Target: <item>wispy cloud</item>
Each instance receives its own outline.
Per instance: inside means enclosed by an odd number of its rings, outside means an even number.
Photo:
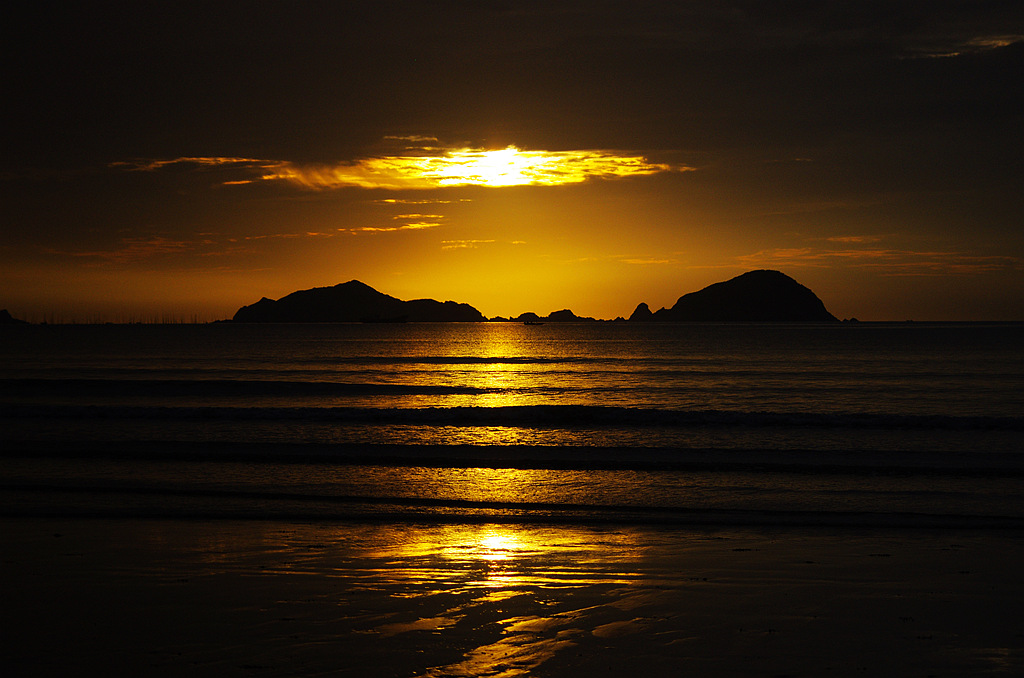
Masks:
[[[834,236],[826,238],[827,241],[832,242],[854,244],[876,243],[884,239],[884,236],[857,235],[851,235],[849,236]]]
[[[197,157],[188,156],[171,159],[157,159],[122,161],[111,162],[108,166],[133,171],[154,171],[177,165],[191,166],[199,168],[230,167],[244,168],[261,167],[265,168],[278,163],[251,158],[231,157]],[[243,182],[229,182],[233,183],[245,183]]]
[[[406,220],[425,219],[436,220],[445,219],[444,215],[412,213],[414,214],[403,214],[394,216],[393,219],[398,220]]]
[[[441,226],[442,221],[446,218],[444,215],[412,213],[392,216],[393,220],[406,222],[396,226],[371,226],[337,229],[341,232],[358,233],[370,233],[425,230]]]
[[[476,248],[482,244],[487,244],[497,242],[492,239],[470,239],[466,240],[443,240],[441,249],[445,250],[456,249],[469,249]]]
[[[45,251],[51,254],[94,259],[114,263],[128,263],[147,259],[160,255],[185,252],[193,249],[202,244],[211,244],[209,240],[197,241],[174,240],[159,236],[147,237],[125,238],[120,241],[120,246],[112,249],[98,250],[82,250],[78,251],[70,250],[46,249]]]
[[[263,234],[244,236],[244,240],[280,239],[294,239],[312,237],[331,237],[335,234],[328,232],[319,232],[305,231],[307,232],[287,233]]]
[[[252,253],[251,242],[266,240],[320,238],[334,237],[337,233],[306,231],[296,232],[229,236],[213,233],[199,233],[195,239],[173,239],[162,236],[123,237],[117,246],[106,249],[67,249],[47,248],[42,250],[48,254],[90,260],[95,266],[132,264],[169,256],[182,255],[201,257],[225,256]]]
[[[207,169],[215,167],[241,171],[251,176],[223,181],[223,185],[240,185],[259,180],[283,182],[312,189],[323,190],[351,187],[397,190],[473,186],[499,187],[533,185],[546,186],[580,183],[596,178],[612,179],[694,169],[688,166],[649,162],[643,155],[606,150],[573,150],[563,151],[521,150],[513,146],[499,149],[419,147],[332,164],[306,164],[283,160],[264,160],[249,158],[205,157],[181,157],[169,160],[147,160],[112,163],[111,166],[134,171],[156,171],[177,165]],[[398,202],[394,204],[429,204],[425,202]]]
[[[438,227],[441,223],[431,222],[417,222],[415,223],[408,223],[397,226],[381,227],[376,227],[372,226],[351,228],[339,228],[338,232],[359,233],[370,233],[393,232],[413,230],[423,230]]]
[[[1007,47],[1024,41],[1024,35],[1018,34],[999,34],[997,35],[982,35],[973,37],[969,39],[942,43],[941,41],[937,41],[933,44],[918,46],[911,51],[911,58],[950,58],[986,52]]]
[[[397,199],[391,198],[387,199],[372,200],[373,204],[392,205],[434,205],[449,204],[467,202],[471,202],[471,199],[459,199],[455,200],[441,199]]]
[[[632,265],[659,265],[672,263],[672,260],[668,259],[642,258],[629,258],[620,260],[624,263]]]
[[[999,255],[979,255],[963,252],[903,250],[897,249],[853,249],[833,250],[808,247],[803,248],[784,248],[765,250],[736,258],[744,265],[763,267],[831,267],[840,265],[877,270],[882,275],[903,276],[920,276],[981,273],[1004,270],[1024,270],[1024,258]]]
[[[852,201],[844,200],[840,201],[828,200],[797,202],[764,213],[764,216],[781,216],[852,210],[876,206],[883,203],[883,199],[872,199],[870,200]]]

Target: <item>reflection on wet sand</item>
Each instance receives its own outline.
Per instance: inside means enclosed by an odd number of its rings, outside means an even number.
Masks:
[[[399,613],[366,631],[382,638],[417,632],[428,632],[464,649],[453,662],[431,668],[421,676],[435,678],[443,676],[525,676],[557,654],[568,651],[584,632],[579,625],[583,617],[591,616],[604,605],[586,604],[582,610],[565,602],[595,602],[593,596],[615,600],[612,590],[637,581],[638,575],[631,563],[640,557],[640,548],[628,534],[608,531],[595,541],[594,534],[579,530],[497,525],[462,525],[406,531],[397,543],[378,546],[366,555],[388,561],[393,569],[389,576],[377,570],[378,581],[393,580],[396,584],[418,570],[420,586],[412,597],[421,616],[429,609],[445,610],[444,614],[392,621],[407,614]],[[565,594],[573,589],[590,594],[565,600]],[[611,624],[629,625],[633,620],[616,620]]]
[[[430,526],[398,526],[378,529],[378,533],[388,533],[393,539],[381,534],[360,556],[385,561],[394,568],[393,575],[402,579],[412,572],[430,573],[440,590],[450,590],[453,586],[463,589],[526,586],[583,586],[595,583],[623,582],[633,580],[628,563],[641,557],[641,550],[627,532],[613,531],[602,532],[602,540],[595,541],[593,531],[563,527],[542,527],[498,524]]]
[[[337,675],[361,678],[550,677],[718,675],[793,675],[866,676],[1024,674],[1019,615],[1023,585],[1018,572],[1024,545],[1017,533],[979,531],[956,534],[940,531],[781,531],[713,532],[672,528],[328,522],[96,520],[7,520],[2,523],[7,544],[5,610],[16,622],[4,637],[5,665],[11,675],[78,675],[86,666],[102,666],[115,675],[274,676]]]

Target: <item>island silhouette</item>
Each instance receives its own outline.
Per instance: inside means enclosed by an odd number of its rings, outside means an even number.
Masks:
[[[333,286],[296,291],[276,301],[264,297],[254,304],[241,307],[234,315],[231,321],[253,323],[258,322],[297,323],[361,322],[478,322],[487,320],[478,310],[469,305],[452,301],[441,302],[431,299],[404,301],[382,293],[356,279]]]
[[[671,309],[662,308],[652,313],[646,303],[639,304],[628,320],[636,322],[667,321],[673,322],[690,321],[837,321],[814,292],[783,273],[773,270],[755,270],[682,296]]]
[[[470,304],[428,299],[404,301],[380,292],[356,279],[333,286],[296,291],[276,301],[265,297],[253,304],[241,307],[233,316],[232,322],[248,323],[408,322],[479,322],[489,320]],[[632,322],[743,321],[838,321],[813,292],[785,274],[772,270],[756,270],[684,295],[671,307],[652,312],[646,303],[640,303],[628,319]],[[514,318],[494,318],[490,320],[532,323],[596,321],[592,318],[576,316],[569,308],[542,317],[529,311]]]
[[[0,309],[0,325],[13,324],[27,324],[27,322],[13,317],[11,315],[7,309]]]

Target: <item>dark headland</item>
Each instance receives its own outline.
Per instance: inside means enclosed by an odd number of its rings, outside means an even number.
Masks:
[[[478,322],[487,320],[477,309],[467,304],[450,301],[440,302],[430,299],[403,301],[382,293],[359,281],[353,280],[337,285],[294,292],[276,301],[266,298],[238,310],[232,318],[234,322],[258,323],[351,322]],[[646,303],[641,303],[629,318],[632,322],[729,321],[837,321],[812,291],[781,272],[759,269],[680,297],[672,308],[651,312]],[[593,321],[593,318],[581,317],[566,309],[542,317],[532,313],[524,313],[511,320],[521,322],[570,322]]]
[[[25,321],[12,317],[7,309],[0,309],[0,325],[15,324],[27,324]]]

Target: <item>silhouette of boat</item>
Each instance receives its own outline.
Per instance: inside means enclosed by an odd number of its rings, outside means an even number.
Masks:
[[[524,321],[523,325],[535,326],[544,324],[543,322],[531,321]]]

